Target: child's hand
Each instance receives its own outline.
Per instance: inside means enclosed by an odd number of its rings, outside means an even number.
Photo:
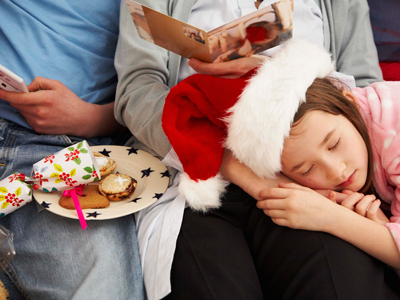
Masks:
[[[336,222],[334,210],[340,207],[332,201],[311,189],[294,183],[279,183],[279,188],[266,189],[259,194],[261,199],[257,203],[257,207],[263,210],[266,215],[270,216],[273,222],[279,225],[297,229],[320,231],[325,231]]]
[[[381,201],[374,196],[376,195],[362,195],[364,194],[348,191],[345,192],[350,195],[344,200],[340,204],[345,207],[356,212],[358,214],[374,221],[378,223],[383,225],[389,222],[388,218],[385,215],[380,208]]]
[[[317,189],[313,190],[335,203],[340,203],[347,198],[349,194],[343,192],[339,192],[331,190],[326,190]]]

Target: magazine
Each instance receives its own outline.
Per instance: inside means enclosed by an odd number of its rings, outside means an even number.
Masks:
[[[140,37],[143,39],[189,59],[193,57],[206,62],[218,62],[227,61],[255,54],[273,47],[292,37],[293,27],[293,4],[294,0],[281,0],[223,25],[207,32],[171,17],[131,0],[125,0],[128,6],[131,15]]]

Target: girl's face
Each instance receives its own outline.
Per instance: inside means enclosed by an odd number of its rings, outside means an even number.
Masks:
[[[348,119],[341,115],[334,115],[320,111],[310,111],[303,118],[298,125],[293,128],[289,137],[285,140],[283,152],[281,157],[282,169],[283,174],[302,185],[315,189],[328,189],[339,191],[346,189],[356,191],[360,190],[366,182],[368,169],[368,155],[367,148],[363,139],[357,130]]]

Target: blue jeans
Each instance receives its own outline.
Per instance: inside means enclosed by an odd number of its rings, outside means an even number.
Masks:
[[[132,215],[116,219],[101,221],[90,221],[86,230],[82,231],[79,221],[62,217],[45,210],[38,213],[37,203],[33,201],[1,219],[0,224],[14,233],[15,256],[10,262],[0,261],[1,267],[6,272],[0,272],[0,278],[5,284],[10,293],[10,299],[45,299],[55,300],[60,299],[144,299],[143,284],[134,216]],[[21,172],[29,175],[34,163],[51,154],[76,142],[65,136],[41,135],[4,120],[0,119],[0,180],[14,172]]]

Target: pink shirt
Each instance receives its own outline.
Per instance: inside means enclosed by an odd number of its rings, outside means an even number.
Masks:
[[[361,113],[365,121],[371,141],[374,163],[374,168],[373,181],[375,189],[383,201],[391,204],[391,211],[393,216],[390,219],[390,223],[386,224],[393,236],[399,251],[400,249],[400,134],[400,82],[381,82],[379,83],[374,83],[367,87],[363,88],[356,88],[352,90],[354,96],[358,99]]]

